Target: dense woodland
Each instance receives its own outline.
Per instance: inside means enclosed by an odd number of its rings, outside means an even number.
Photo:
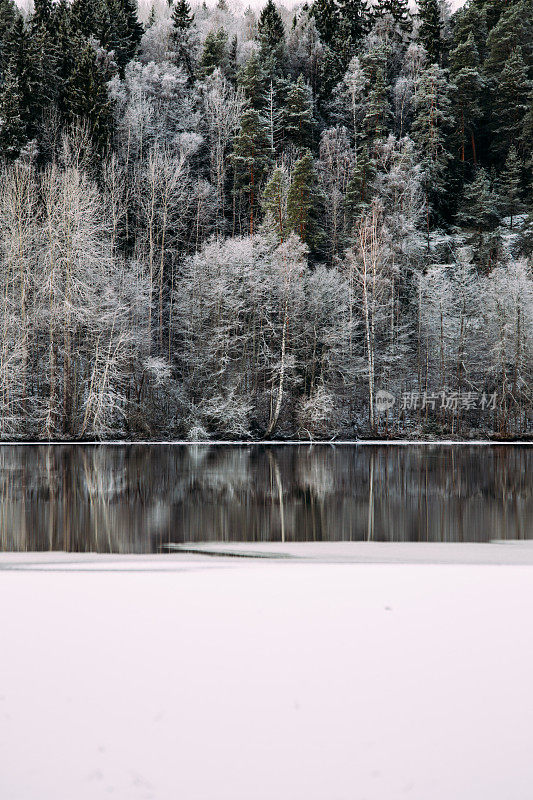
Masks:
[[[531,434],[533,422],[533,280],[532,265],[533,17],[531,0],[470,0],[453,15],[441,0],[421,0],[412,10],[407,0],[320,0],[290,10],[269,0],[261,11],[232,9],[222,0],[213,8],[163,0],[139,12],[133,0],[35,0],[32,13],[21,12],[11,0],[0,0],[0,325],[0,437],[5,438],[319,438],[409,435]],[[395,404],[384,411],[375,398],[387,391]]]

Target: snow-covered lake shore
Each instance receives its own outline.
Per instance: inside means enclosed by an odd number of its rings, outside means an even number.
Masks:
[[[277,559],[224,557],[210,544],[208,554],[176,552],[169,556],[138,557],[26,553],[0,555],[0,796],[5,800],[95,800],[102,798],[173,800],[387,800],[406,797],[421,800],[529,800],[533,783],[530,740],[533,718],[533,646],[529,616],[533,605],[533,546],[523,542],[485,545],[381,545],[374,543],[315,545],[231,545],[232,556],[276,554]]]

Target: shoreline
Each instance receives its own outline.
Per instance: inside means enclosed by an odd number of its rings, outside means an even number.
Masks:
[[[200,569],[233,569],[247,566],[251,568],[266,567],[354,566],[421,566],[465,567],[482,566],[505,567],[533,567],[533,539],[500,539],[487,542],[392,542],[370,541],[306,542],[266,542],[262,543],[242,542],[192,542],[183,544],[171,543],[160,553],[119,553],[71,552],[63,550],[33,551],[0,551],[0,573],[13,572],[183,572]]]
[[[459,440],[445,439],[441,440],[393,439],[327,440],[202,440],[195,441],[181,440],[91,440],[37,440],[21,441],[13,440],[0,442],[0,446],[69,446],[73,445],[88,446],[133,446],[137,445],[150,446],[223,446],[243,447],[264,446],[272,447],[279,446],[332,446],[442,446],[533,446],[533,439],[525,439],[493,440],[489,439]]]

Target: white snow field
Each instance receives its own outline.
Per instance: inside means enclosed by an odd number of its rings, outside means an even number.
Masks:
[[[493,564],[476,563],[475,553],[457,554],[444,565],[437,546],[426,548],[425,563],[359,563],[365,545],[345,546],[316,547],[307,561],[301,547],[282,549],[286,558],[275,560],[184,554],[143,558],[25,554],[0,556],[0,799],[5,800],[149,800],[530,800],[533,796],[532,732],[533,728],[533,570],[530,545],[493,545]],[[368,560],[410,562],[412,547],[369,545]],[[526,565],[516,566],[522,552]],[[481,545],[479,562],[487,560]]]

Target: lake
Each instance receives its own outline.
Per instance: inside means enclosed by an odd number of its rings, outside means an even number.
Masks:
[[[0,447],[0,549],[4,551],[64,550],[71,552],[138,553],[165,552],[169,545],[192,542],[342,541],[346,540],[468,542],[533,538],[533,450],[530,446],[360,445],[133,445],[6,445]]]

